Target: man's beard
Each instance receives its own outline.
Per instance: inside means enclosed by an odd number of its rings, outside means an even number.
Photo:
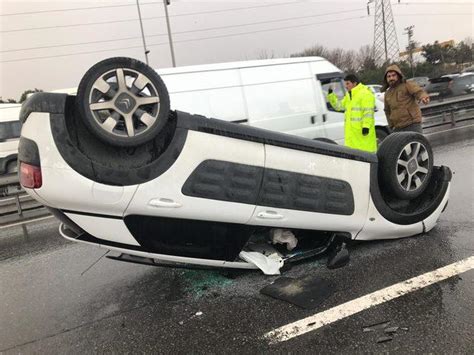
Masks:
[[[401,80],[393,80],[395,81],[390,81],[388,82],[389,86],[393,88],[394,87],[398,85],[400,81]]]

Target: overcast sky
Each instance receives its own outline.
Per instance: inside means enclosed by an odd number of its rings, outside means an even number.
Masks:
[[[0,0],[0,97],[18,99],[23,90],[35,88],[50,90],[77,86],[82,76],[89,67],[102,59],[114,56],[131,56],[145,61],[137,10],[136,0],[88,0],[82,1],[60,0]],[[284,56],[318,44],[330,47],[340,47],[356,49],[373,41],[374,18],[367,15],[366,0],[299,1],[295,0],[249,1],[222,0],[208,1],[186,0],[171,0],[169,12],[177,66],[242,60],[258,58],[261,53],[273,53],[277,56]],[[414,39],[421,43],[450,40],[459,41],[474,35],[473,0],[400,0],[391,0],[400,47],[405,48],[408,38],[403,34],[405,26],[414,25]],[[140,0],[145,35],[148,48],[150,64],[155,68],[172,67],[162,0]],[[82,9],[87,7],[104,7],[96,9]]]

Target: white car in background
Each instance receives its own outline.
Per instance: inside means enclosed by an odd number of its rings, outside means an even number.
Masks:
[[[451,174],[449,167],[433,166],[433,152],[425,137],[416,133],[394,133],[385,139],[376,155],[334,144],[304,138],[171,109],[167,87],[156,72],[145,64],[131,58],[111,58],[95,64],[84,76],[75,96],[55,93],[36,93],[23,104],[20,117],[23,123],[19,148],[20,182],[28,194],[49,208],[61,222],[60,234],[69,240],[91,244],[122,253],[115,259],[151,264],[164,263],[252,269],[259,268],[267,274],[278,274],[283,264],[332,250],[327,266],[336,267],[345,263],[345,244],[352,240],[369,240],[408,237],[432,230],[448,202]],[[256,109],[269,110],[250,97]],[[280,78],[286,74],[275,68],[273,75]],[[227,102],[220,102],[218,107],[225,107]]]
[[[375,84],[371,84],[369,85],[365,85],[370,88],[376,98],[382,102],[384,102],[384,92],[381,91],[382,87],[382,85]]]

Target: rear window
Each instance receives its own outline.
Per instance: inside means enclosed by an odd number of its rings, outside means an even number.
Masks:
[[[474,79],[474,76],[468,76],[464,77],[460,77],[455,80],[457,84],[464,85],[473,83]]]
[[[20,137],[21,125],[20,121],[10,121],[8,122],[0,122],[0,142],[6,141],[11,139],[15,139]]]
[[[451,78],[447,77],[443,77],[439,78],[436,78],[430,79],[430,81],[432,84],[439,83],[448,82],[452,80]]]

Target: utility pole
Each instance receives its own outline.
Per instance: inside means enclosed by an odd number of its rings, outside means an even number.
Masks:
[[[139,18],[140,25],[142,38],[143,45],[146,63],[147,65],[149,64],[148,57],[148,53],[151,52],[147,49],[146,44],[143,26],[140,8],[139,1],[140,0],[136,0],[137,7]]]
[[[409,60],[411,68],[412,77],[414,77],[414,67],[413,52],[416,46],[416,43],[412,41],[414,24],[412,25],[405,28],[404,28],[406,32],[403,33],[408,35],[408,41],[407,50],[409,54]]]
[[[374,50],[374,57],[375,61],[378,65],[391,61],[395,61],[399,59],[399,47],[391,4],[390,0],[369,0],[367,3],[367,11],[370,16],[370,4],[374,3],[375,8],[374,19],[374,40],[373,44]]]
[[[165,15],[167,24],[168,33],[170,49],[172,62],[173,67],[177,67],[176,66],[174,51],[172,39],[170,24],[167,7],[170,3],[170,0],[163,0],[164,4]]]

